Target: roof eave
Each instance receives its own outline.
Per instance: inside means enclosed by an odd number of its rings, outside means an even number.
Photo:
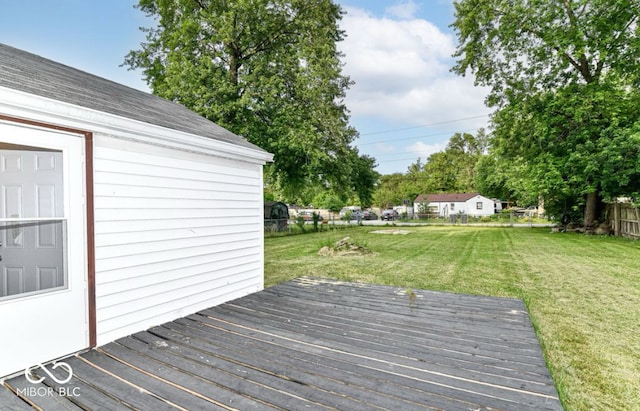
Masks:
[[[10,116],[38,121],[45,123],[106,134],[118,138],[190,152],[195,152],[262,164],[273,161],[273,155],[256,146],[250,147],[231,143],[168,128],[56,100],[0,86],[0,113]]]

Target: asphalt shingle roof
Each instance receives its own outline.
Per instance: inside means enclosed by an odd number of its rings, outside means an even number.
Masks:
[[[123,85],[0,43],[0,86],[127,118],[159,126],[263,151],[243,138],[223,128],[181,105],[142,91]]]
[[[418,195],[414,201],[415,203],[446,202],[465,202],[474,197],[478,195],[478,193],[440,193],[434,194]]]

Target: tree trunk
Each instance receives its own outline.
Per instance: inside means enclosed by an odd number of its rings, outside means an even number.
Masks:
[[[599,197],[596,191],[588,193],[586,197],[586,202],[584,214],[584,224],[585,228],[593,226],[595,221],[596,222]]]

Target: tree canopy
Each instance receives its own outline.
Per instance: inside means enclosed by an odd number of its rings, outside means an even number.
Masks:
[[[640,43],[638,23],[640,4],[637,0],[565,0],[553,2],[538,0],[455,0],[456,19],[453,25],[458,37],[457,63],[453,70],[463,75],[474,73],[476,84],[490,87],[487,103],[496,109],[493,119],[492,161],[508,174],[502,176],[503,182],[513,192],[526,186],[553,201],[584,205],[584,224],[589,225],[596,219],[599,200],[605,197],[637,193],[640,168],[637,143],[639,118],[637,110],[639,77],[637,68],[640,61]],[[489,164],[486,160],[481,166],[486,168]]]
[[[154,94],[180,103],[274,154],[274,163],[267,168],[266,184],[281,197],[294,199],[301,189],[311,186],[352,189],[352,178],[363,175],[362,167],[375,165],[368,158],[360,156],[351,145],[358,133],[348,124],[349,116],[343,100],[352,81],[341,72],[342,65],[336,45],[345,35],[338,27],[343,11],[330,0],[240,0],[232,1],[200,0],[140,0],[138,7],[157,22],[157,27],[143,29],[147,37],[140,50],[130,51],[124,63],[133,69],[141,69]]]
[[[640,5],[637,0],[566,0],[550,2],[545,0],[454,0],[456,12],[454,26],[459,42],[455,55],[458,59],[454,71],[464,75],[469,69],[474,73],[477,84],[491,87],[491,93],[488,99],[490,106],[502,106],[516,102],[538,92],[558,89],[568,85],[610,82],[627,84],[638,81],[637,66],[640,54],[639,32],[637,22],[640,10]]]
[[[428,157],[424,164],[420,159],[408,167],[406,174],[398,173],[382,177],[374,195],[374,203],[381,207],[400,204],[405,200],[412,200],[420,194],[451,192],[476,192],[476,167],[479,160],[483,157],[487,147],[488,139],[484,129],[480,129],[475,136],[468,133],[455,133],[450,139],[445,150],[435,153]]]

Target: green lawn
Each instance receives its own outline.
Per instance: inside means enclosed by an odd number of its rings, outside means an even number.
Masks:
[[[292,278],[308,275],[332,277],[347,281],[359,281],[404,287],[496,296],[517,297],[525,301],[539,338],[548,364],[566,410],[640,410],[640,243],[622,239],[561,233],[551,234],[550,229],[512,228],[450,227],[411,227],[409,235],[390,235],[370,234],[374,230],[392,227],[360,227],[337,231],[265,239],[265,282],[267,287]],[[321,247],[348,236],[374,253],[366,256],[321,256],[316,253]]]

